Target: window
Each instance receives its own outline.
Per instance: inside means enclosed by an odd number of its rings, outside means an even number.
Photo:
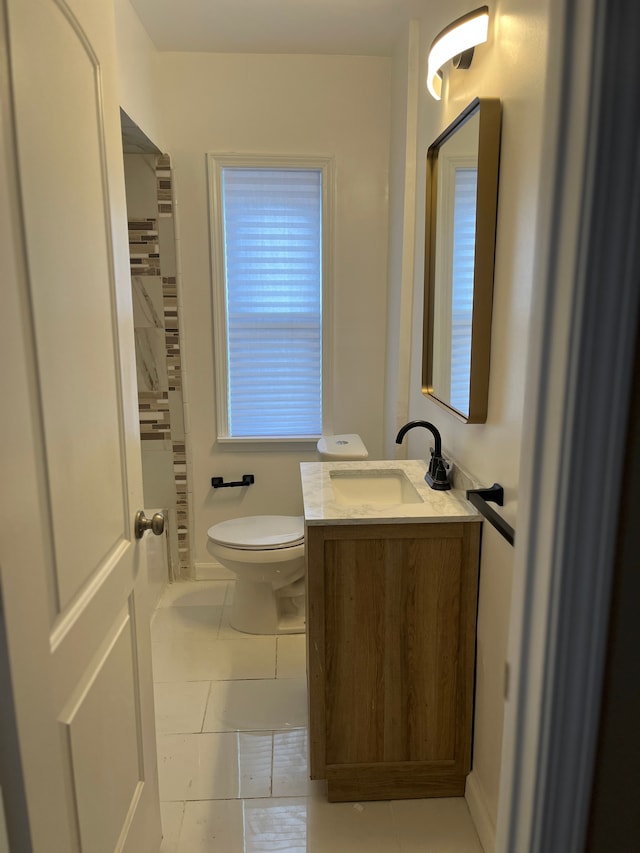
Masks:
[[[474,277],[474,266],[477,180],[477,167],[471,168],[459,168],[455,170],[452,286],[451,303],[451,383],[449,400],[452,407],[461,412],[467,412],[469,407]]]
[[[462,413],[468,413],[471,370],[471,351],[473,307],[477,180],[477,158],[449,154],[439,162],[438,185],[438,221],[436,255],[436,275],[438,286],[434,298],[434,351],[441,357],[434,359],[433,386],[437,394],[453,408]]]
[[[328,160],[293,160],[209,155],[209,166],[212,203],[212,234],[214,285],[214,317],[218,438],[224,440],[311,440],[320,436],[323,426],[323,373],[326,368],[326,319],[329,222],[331,184]]]

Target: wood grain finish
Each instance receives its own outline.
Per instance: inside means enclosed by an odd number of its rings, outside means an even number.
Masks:
[[[406,761],[397,763],[385,763],[327,766],[328,798],[329,802],[362,801],[369,801],[391,799],[410,799],[464,796],[466,772],[461,772],[449,762],[433,762],[429,767],[423,763]]]
[[[308,651],[311,778],[328,778],[330,799],[374,799],[392,796],[452,796],[461,793],[470,764],[479,537],[479,523],[309,526],[307,530],[308,590]]]

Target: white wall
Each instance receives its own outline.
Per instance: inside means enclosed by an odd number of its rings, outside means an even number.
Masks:
[[[535,226],[545,115],[544,92],[547,56],[548,0],[498,0],[492,7],[489,43],[478,48],[470,71],[449,73],[442,102],[435,102],[423,88],[419,103],[415,278],[410,377],[410,417],[431,420],[442,431],[444,449],[483,484],[501,483],[505,489],[506,505],[501,511],[510,523],[515,524],[519,480],[522,417],[535,249]],[[492,333],[491,371],[488,420],[484,425],[464,425],[421,394],[425,162],[428,146],[475,96],[498,97],[502,100],[503,118]],[[478,660],[473,768],[471,784],[475,820],[485,826],[483,841],[490,847],[497,814],[503,710],[504,670],[508,629],[513,550],[489,527],[483,537],[478,626]],[[421,30],[421,81],[426,78],[426,61],[429,45],[436,33],[469,7],[457,0],[423,19]],[[427,432],[415,431],[409,435],[409,457],[424,458],[429,444]]]
[[[163,139],[172,158],[176,188],[186,347],[187,424],[190,429],[196,563],[207,563],[206,530],[212,524],[234,515],[302,513],[299,461],[316,458],[315,452],[273,450],[254,452],[223,450],[216,446],[208,213],[205,153],[225,151],[334,156],[336,171],[335,255],[333,345],[333,432],[360,432],[374,459],[382,454],[386,324],[387,210],[390,104],[390,59],[357,57],[160,53],[159,82],[162,93]],[[248,489],[211,490],[210,479],[213,474],[236,480],[244,473],[254,473],[257,482]]]
[[[161,113],[159,109],[156,66],[158,52],[143,26],[135,11],[128,0],[114,0],[118,62],[119,104],[127,114],[160,149],[164,150],[160,124]]]
[[[393,458],[396,454],[395,436],[398,430],[408,419],[409,405],[411,338],[409,332],[413,303],[416,205],[417,127],[419,96],[424,93],[420,86],[420,22],[414,19],[410,24],[405,38],[399,42],[393,57],[392,76],[390,154],[389,266],[388,278],[387,341],[384,448],[386,457]]]

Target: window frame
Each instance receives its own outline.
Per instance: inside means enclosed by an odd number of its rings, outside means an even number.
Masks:
[[[214,390],[216,414],[216,442],[231,449],[236,445],[243,449],[278,444],[283,446],[289,444],[298,448],[306,444],[314,448],[319,436],[231,436],[229,430],[228,407],[227,307],[224,253],[224,229],[222,197],[222,173],[225,168],[274,169],[293,171],[320,171],[322,184],[322,235],[321,324],[322,357],[321,368],[322,433],[331,432],[330,394],[332,371],[332,343],[331,336],[333,309],[334,200],[335,194],[334,161],[332,156],[300,156],[226,153],[207,153],[207,164],[209,195],[209,209],[213,324]]]

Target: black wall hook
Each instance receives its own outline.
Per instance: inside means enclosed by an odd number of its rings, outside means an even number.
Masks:
[[[222,488],[251,486],[255,482],[255,478],[253,474],[244,474],[241,481],[227,482],[226,484],[223,477],[212,477],[211,484],[214,489]]]

